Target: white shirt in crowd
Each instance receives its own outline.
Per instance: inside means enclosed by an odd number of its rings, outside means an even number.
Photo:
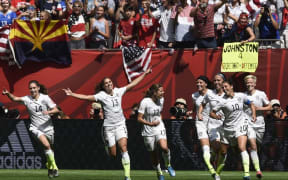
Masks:
[[[102,105],[104,114],[104,122],[103,126],[115,126],[113,127],[125,124],[125,119],[122,108],[122,98],[126,91],[126,87],[121,87],[123,88],[114,88],[113,90],[113,94],[112,96],[108,94],[104,91],[100,91],[100,92],[94,95],[95,101],[100,101]]]

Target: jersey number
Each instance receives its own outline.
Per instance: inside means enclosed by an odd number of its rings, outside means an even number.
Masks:
[[[240,127],[240,131],[241,133],[246,132],[247,132],[248,126],[249,125],[244,125]]]
[[[233,111],[238,110],[239,110],[239,105],[237,104],[233,105],[232,104]]]
[[[35,106],[35,111],[38,112],[42,112],[42,106]]]
[[[119,106],[119,103],[117,99],[113,99],[111,100],[113,104],[113,107],[118,106]]]

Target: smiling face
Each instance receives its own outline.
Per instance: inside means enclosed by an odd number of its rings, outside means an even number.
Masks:
[[[97,8],[97,9],[96,13],[97,17],[102,17],[104,14],[104,7],[100,6]]]
[[[223,85],[223,89],[226,95],[228,96],[232,96],[234,92],[233,87],[233,85],[231,85],[227,82],[224,82]]]
[[[206,82],[200,79],[197,79],[196,84],[198,91],[203,91],[207,89],[207,85]]]
[[[149,6],[150,6],[149,2],[145,0],[143,0],[142,3],[142,7],[145,13],[146,12],[149,10]]]
[[[223,88],[223,81],[224,81],[222,77],[220,75],[216,75],[215,74],[213,83],[216,90],[219,90]]]
[[[1,4],[2,8],[2,9],[4,12],[8,10],[10,6],[10,5],[8,0],[2,0]]]
[[[72,9],[74,14],[79,15],[81,14],[82,8],[82,3],[77,1],[75,2],[74,2],[72,7],[74,8]]]
[[[113,84],[111,80],[112,79],[107,78],[105,79],[104,79],[103,83],[103,87],[102,87],[105,91],[106,93],[110,94],[113,90]]]
[[[39,96],[39,92],[40,88],[36,83],[30,83],[29,85],[29,89],[30,93],[33,98],[37,98]]]
[[[245,84],[247,89],[247,91],[251,92],[255,90],[256,84],[255,80],[251,78],[249,78],[245,80]]]

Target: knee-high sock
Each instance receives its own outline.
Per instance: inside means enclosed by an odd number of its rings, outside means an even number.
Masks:
[[[244,176],[250,176],[249,171],[249,156],[247,152],[248,151],[245,151],[241,152],[242,161],[244,172]]]
[[[210,147],[208,145],[204,145],[202,148],[203,152],[203,158],[211,174],[214,174],[215,172],[215,171],[210,161],[211,156],[210,151]]]
[[[220,175],[220,174],[222,171],[225,165],[225,161],[226,161],[227,154],[225,154],[219,153],[217,167],[216,173]]]
[[[250,153],[253,164],[256,171],[260,171],[260,168],[258,155],[257,151],[253,150],[252,149]]]
[[[126,177],[130,177],[130,158],[127,150],[126,152],[122,152],[122,163],[124,171],[125,178]]]
[[[167,153],[163,152],[162,151],[162,156],[164,160],[165,164],[166,168],[167,167],[171,166],[171,162],[170,164],[171,158],[170,151],[169,149]]]
[[[153,164],[153,167],[156,171],[158,175],[163,175],[160,164],[159,162],[155,167]]]
[[[47,159],[48,167],[46,168],[51,169],[58,169],[57,165],[56,164],[53,151],[50,149],[49,150],[45,150],[45,154]]]

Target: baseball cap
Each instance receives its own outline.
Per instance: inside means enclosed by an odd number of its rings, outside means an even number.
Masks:
[[[273,101],[272,99],[270,103],[272,107],[275,105],[281,106],[280,105],[280,101],[277,99],[273,99]]]

